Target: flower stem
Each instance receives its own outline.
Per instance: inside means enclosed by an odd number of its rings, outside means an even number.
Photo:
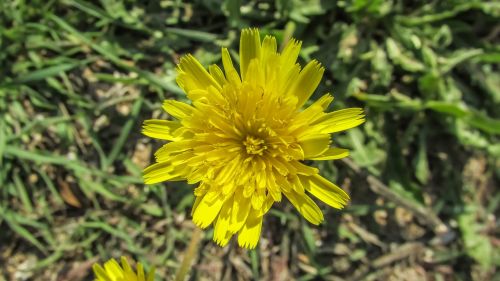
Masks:
[[[174,281],[184,281],[186,278],[188,271],[190,270],[191,264],[197,253],[198,247],[201,240],[202,235],[202,231],[199,227],[195,227],[194,231],[192,234],[192,236],[187,249],[184,256],[181,264],[177,271]]]

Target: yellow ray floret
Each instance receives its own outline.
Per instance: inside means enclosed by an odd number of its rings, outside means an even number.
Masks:
[[[93,264],[93,269],[95,276],[95,281],[154,281],[154,267],[146,276],[141,262],[137,264],[137,269],[135,272],[130,266],[125,257],[121,257],[121,266],[114,258],[106,262],[102,268],[99,264]]]
[[[214,225],[214,241],[222,246],[226,245],[233,235],[237,235],[239,246],[252,249],[257,245],[262,227],[263,217],[274,203],[286,197],[305,219],[314,225],[323,222],[323,214],[310,195],[335,208],[342,209],[350,198],[342,189],[319,175],[318,169],[304,165],[303,160],[334,160],[348,156],[348,150],[331,146],[332,134],[358,126],[364,122],[363,110],[359,108],[350,108],[328,113],[326,111],[333,99],[332,95],[326,94],[306,108],[302,108],[320,83],[325,69],[314,59],[303,68],[297,63],[301,42],[291,39],[280,54],[277,50],[277,43],[274,37],[266,35],[262,41],[258,29],[244,29],[241,34],[239,58],[240,66],[238,73],[227,49],[222,49],[222,69],[215,65],[205,69],[191,54],[182,58],[177,68],[178,72],[177,83],[185,92],[192,103],[188,104],[173,100],[164,101],[163,109],[175,120],[146,120],[142,131],[147,136],[170,141],[155,153],[157,163],[144,170],[144,181],[149,184],[172,180],[185,180],[191,184],[200,183],[194,192],[196,199],[192,210],[193,222],[202,228]]]

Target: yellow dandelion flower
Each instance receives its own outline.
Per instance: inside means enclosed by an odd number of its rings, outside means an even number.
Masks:
[[[155,153],[156,163],[145,169],[144,178],[146,185],[167,181],[185,180],[190,184],[200,183],[194,191],[196,198],[192,212],[193,222],[203,229],[214,224],[214,240],[221,246],[226,245],[233,235],[238,235],[238,242],[241,247],[254,248],[258,243],[264,216],[275,202],[281,201],[283,194],[310,223],[317,225],[324,219],[320,209],[309,195],[313,196],[335,208],[343,208],[350,198],[341,188],[319,175],[318,169],[305,165],[303,160],[331,160],[346,157],[349,150],[331,146],[331,134],[352,128],[365,122],[362,108],[351,108],[327,113],[326,110],[334,98],[327,93],[305,109],[301,109],[313,93],[321,80],[324,69],[315,59],[303,68],[296,62],[302,42],[292,39],[279,54],[275,37],[265,36],[261,43],[258,29],[243,29],[240,40],[240,74],[236,71],[227,48],[222,49],[223,70],[212,64],[207,71],[191,54],[182,57],[177,68],[178,74],[177,82],[191,101],[191,105],[175,100],[166,100],[162,108],[177,120],[172,121],[162,120],[148,120],[144,122],[143,134],[155,138],[170,141]]]
[[[146,277],[143,267],[141,263],[137,263],[137,271],[135,272],[130,266],[125,257],[121,257],[121,265],[114,259],[109,260],[104,264],[104,268],[97,264],[93,264],[93,269],[95,276],[95,281],[154,281],[154,267]]]

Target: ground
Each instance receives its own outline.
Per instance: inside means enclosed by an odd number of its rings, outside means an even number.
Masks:
[[[352,149],[350,157],[343,160],[311,163],[320,169],[321,174],[342,187],[352,198],[348,207],[340,212],[320,203],[326,222],[316,227],[306,222],[286,200],[275,206],[265,218],[261,241],[255,250],[240,249],[234,241],[223,249],[211,241],[212,230],[205,231],[190,272],[191,280],[500,280],[499,184],[500,180],[500,69],[500,4],[496,1],[392,1],[388,0],[304,1],[199,1],[67,0],[61,1],[11,0],[0,3],[0,280],[93,280],[92,264],[123,256],[157,268],[156,280],[171,280],[181,263],[195,227],[190,218],[194,187],[182,182],[144,186],[140,171],[154,161],[152,153],[164,143],[140,135],[142,121],[153,118],[170,118],[160,109],[163,99],[187,100],[175,82],[175,66],[181,56],[190,52],[206,66],[220,62],[220,48],[224,45],[237,53],[239,32],[244,27],[259,27],[262,34],[271,34],[283,43],[293,37],[303,41],[300,64],[315,58],[327,69],[313,100],[328,91],[336,97],[332,109],[354,106],[365,108],[368,121],[359,128],[333,136],[334,144]]]

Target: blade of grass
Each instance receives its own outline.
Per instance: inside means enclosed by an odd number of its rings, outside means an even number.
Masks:
[[[143,98],[139,97],[135,102],[132,107],[130,118],[129,117],[124,126],[122,127],[121,132],[117,140],[115,141],[111,151],[104,162],[104,166],[103,169],[107,169],[115,160],[120,152],[129,136],[131,130],[136,121],[138,115],[141,109]]]
[[[141,178],[130,176],[119,176],[111,175],[105,172],[86,166],[75,160],[71,160],[63,156],[53,155],[46,152],[33,150],[29,151],[10,145],[6,145],[5,154],[8,158],[17,158],[32,161],[39,163],[60,165],[72,170],[76,173],[83,175],[87,175],[89,174],[97,176],[107,180],[111,184],[119,186],[123,186],[124,183],[137,184],[142,184],[143,182]]]
[[[99,18],[106,21],[107,22],[111,22],[114,20],[107,12],[103,10],[99,7],[95,5],[90,2],[88,2],[77,0],[64,0],[63,3],[66,4],[70,5],[94,17]]]
[[[79,225],[84,228],[97,229],[99,229],[126,242],[129,248],[127,249],[133,252],[138,252],[139,250],[135,245],[134,241],[131,236],[128,235],[128,232],[124,231],[123,229],[119,229],[115,228],[108,224],[104,222],[96,221],[92,221],[90,222],[83,222],[83,223]]]
[[[23,75],[15,79],[13,83],[17,84],[21,84],[28,83],[41,80],[58,75],[62,73],[77,67],[82,66],[94,61],[94,59],[87,59],[82,61],[71,63],[66,63],[49,67],[44,69],[36,70],[32,72]]]
[[[20,138],[25,134],[32,133],[38,128],[45,129],[52,125],[59,124],[57,123],[71,121],[71,117],[61,116],[58,116],[54,117],[48,117],[41,119],[36,119],[28,123],[24,126],[23,126],[19,132],[14,135],[9,135],[11,136],[6,137],[6,140],[10,142],[16,140]],[[1,143],[1,139],[3,138],[0,138],[0,145]]]
[[[457,5],[452,9],[444,12],[431,14],[427,14],[423,16],[419,17],[397,16],[397,20],[404,25],[413,26],[425,24],[443,20],[453,17],[462,12],[472,9],[481,9],[483,5],[481,3],[470,1],[472,2]],[[494,2],[489,2],[492,3]]]
[[[204,42],[208,42],[212,43],[217,39],[217,35],[210,33],[197,30],[192,30],[184,28],[166,28],[166,31],[183,37],[197,41]]]
[[[19,176],[16,172],[13,176],[14,184],[16,188],[18,197],[21,201],[25,211],[29,213],[33,213],[33,206],[31,202],[31,200],[24,185],[24,184],[19,177]]]
[[[81,176],[79,182],[79,186],[82,188],[87,190],[101,195],[108,199],[113,200],[111,201],[127,202],[129,199],[123,196],[119,195],[114,192],[109,188],[107,188],[99,182],[94,180],[91,184],[85,177]],[[92,194],[88,194],[89,198]]]
[[[257,250],[253,249],[249,251],[251,266],[254,280],[259,280],[259,256]]]
[[[7,139],[5,131],[6,129],[4,118],[0,118],[0,167],[2,167],[3,157],[5,148],[7,143]]]
[[[56,23],[60,27],[86,44],[100,54],[105,57],[119,67],[129,71],[136,72],[141,77],[156,86],[179,95],[184,95],[184,92],[171,81],[167,81],[150,72],[142,70],[124,61],[114,54],[105,48],[95,43],[80,32],[74,28],[61,18],[53,14],[48,14],[47,17]]]
[[[45,246],[29,231],[25,228],[16,222],[15,218],[12,216],[8,210],[4,210],[0,205],[0,217],[3,217],[10,228],[22,238],[29,242],[30,243],[43,253],[47,255],[47,250]]]

